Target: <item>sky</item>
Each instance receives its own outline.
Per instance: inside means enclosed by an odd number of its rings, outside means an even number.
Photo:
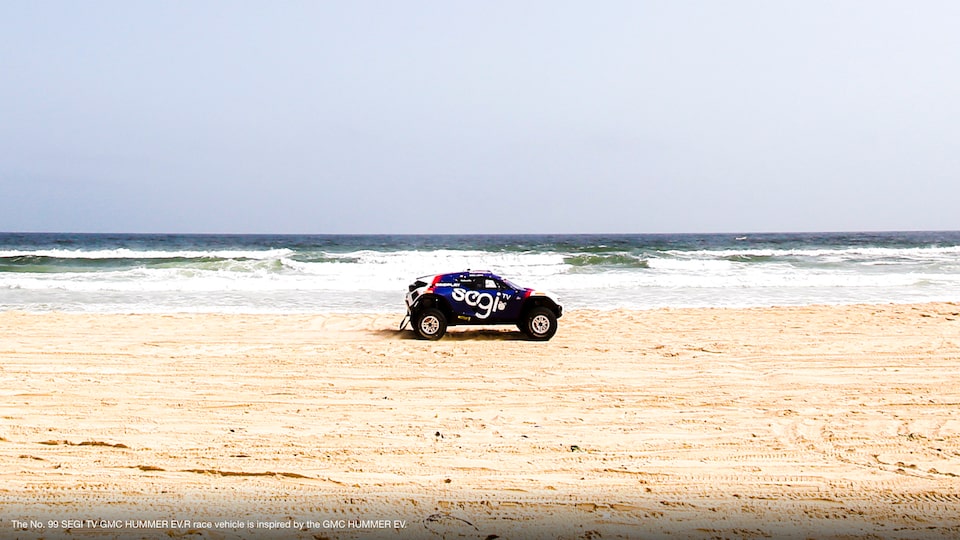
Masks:
[[[960,230],[960,1],[746,0],[471,1],[63,1],[0,1],[0,232],[319,233],[597,233]]]

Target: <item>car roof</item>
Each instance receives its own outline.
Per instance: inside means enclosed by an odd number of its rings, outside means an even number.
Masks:
[[[466,276],[471,277],[490,277],[499,278],[501,277],[488,270],[472,270],[468,269],[468,270],[438,274],[443,277],[462,277]]]

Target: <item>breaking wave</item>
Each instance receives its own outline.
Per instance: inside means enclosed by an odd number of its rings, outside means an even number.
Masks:
[[[402,311],[405,286],[419,276],[465,269],[491,269],[521,284],[554,291],[572,308],[646,308],[666,306],[738,306],[794,304],[960,300],[960,233],[876,233],[868,234],[734,236],[730,235],[480,236],[264,236],[0,235],[0,309],[133,312],[166,311],[310,312],[315,311]]]

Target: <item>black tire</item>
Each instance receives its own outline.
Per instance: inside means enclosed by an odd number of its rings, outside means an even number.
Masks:
[[[534,307],[527,312],[522,324],[522,330],[531,340],[544,341],[551,339],[557,331],[558,325],[556,316],[550,309],[543,307]]]
[[[420,311],[415,315],[413,324],[415,332],[420,338],[428,340],[439,340],[445,334],[447,327],[447,321],[442,311],[434,308],[427,308]]]

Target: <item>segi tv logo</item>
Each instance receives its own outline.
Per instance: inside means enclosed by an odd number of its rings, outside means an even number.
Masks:
[[[499,292],[496,298],[490,293],[485,292],[481,293],[477,291],[470,291],[460,288],[454,288],[451,294],[453,301],[463,302],[469,306],[477,309],[476,317],[480,319],[486,319],[493,313],[506,309],[506,302],[509,298],[502,298]]]

